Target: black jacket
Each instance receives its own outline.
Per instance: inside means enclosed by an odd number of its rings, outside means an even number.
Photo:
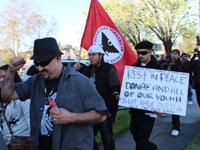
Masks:
[[[164,68],[157,62],[156,58],[152,55],[151,57],[151,61],[143,68],[159,69],[164,70]],[[151,111],[139,109],[131,108],[130,111],[131,114],[135,114],[139,115],[141,113],[146,113],[151,112]],[[144,67],[141,65],[141,61],[138,59],[136,63],[131,66],[133,66],[140,67]]]
[[[102,96],[109,111],[109,112],[114,113],[118,110],[118,99],[117,101],[114,93],[117,91],[119,94],[120,90],[120,82],[118,77],[116,69],[115,68],[112,64],[109,64],[104,62],[98,67],[94,67],[91,65],[86,68],[83,72],[83,74],[90,78],[92,75],[92,71],[94,72],[95,76],[95,82],[96,88],[100,95]],[[115,73],[116,73],[117,78],[115,78],[116,82],[115,80],[111,86],[110,83],[111,77],[109,76],[110,74],[111,69],[114,69],[116,72],[112,72]],[[113,78],[112,79],[113,81]]]
[[[192,58],[190,62],[190,70],[193,74],[194,84],[195,88],[199,88],[200,86],[200,61],[198,60],[194,60],[194,58]]]
[[[166,70],[172,71],[183,72],[187,72],[186,66],[185,68],[184,65],[181,61],[180,59],[179,59],[175,61],[175,63],[170,62],[168,65]]]
[[[151,60],[145,67],[146,68],[159,69],[161,69],[163,70],[163,68],[158,62],[154,56],[152,54],[151,59]],[[144,66],[141,66],[141,61],[138,59],[136,63],[131,66],[142,67]]]

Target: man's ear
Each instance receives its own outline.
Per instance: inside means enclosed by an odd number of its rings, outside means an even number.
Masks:
[[[152,49],[148,51],[150,52],[151,56],[153,52],[153,50]]]
[[[102,60],[103,55],[104,54],[99,54],[99,55]]]
[[[57,61],[58,60],[61,60],[61,56],[56,56]]]

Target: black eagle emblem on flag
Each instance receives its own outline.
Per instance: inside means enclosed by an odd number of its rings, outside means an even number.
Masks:
[[[102,31],[102,48],[106,54],[107,56],[108,54],[106,53],[119,53],[119,52],[108,38]]]

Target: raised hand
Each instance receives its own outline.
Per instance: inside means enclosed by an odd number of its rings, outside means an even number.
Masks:
[[[16,72],[18,70],[23,67],[26,62],[24,59],[25,58],[19,57],[14,57],[10,62],[9,66],[9,70],[12,72]]]
[[[73,67],[74,67],[75,70],[80,70],[81,67],[80,62],[76,62]]]

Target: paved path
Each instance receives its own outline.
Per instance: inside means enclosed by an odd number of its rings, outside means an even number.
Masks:
[[[185,150],[187,146],[188,146],[195,136],[200,130],[200,110],[196,101],[194,93],[193,96],[194,96],[194,100],[193,105],[187,105],[187,113],[185,117],[181,117],[181,131],[179,136],[175,137],[171,136],[171,115],[168,115],[164,117],[158,117],[156,120],[154,128],[150,140],[158,144],[159,146],[159,150]],[[135,150],[135,143],[129,131],[128,131],[116,137],[116,138],[115,144],[116,142],[116,150]],[[101,148],[102,150],[102,145]]]

